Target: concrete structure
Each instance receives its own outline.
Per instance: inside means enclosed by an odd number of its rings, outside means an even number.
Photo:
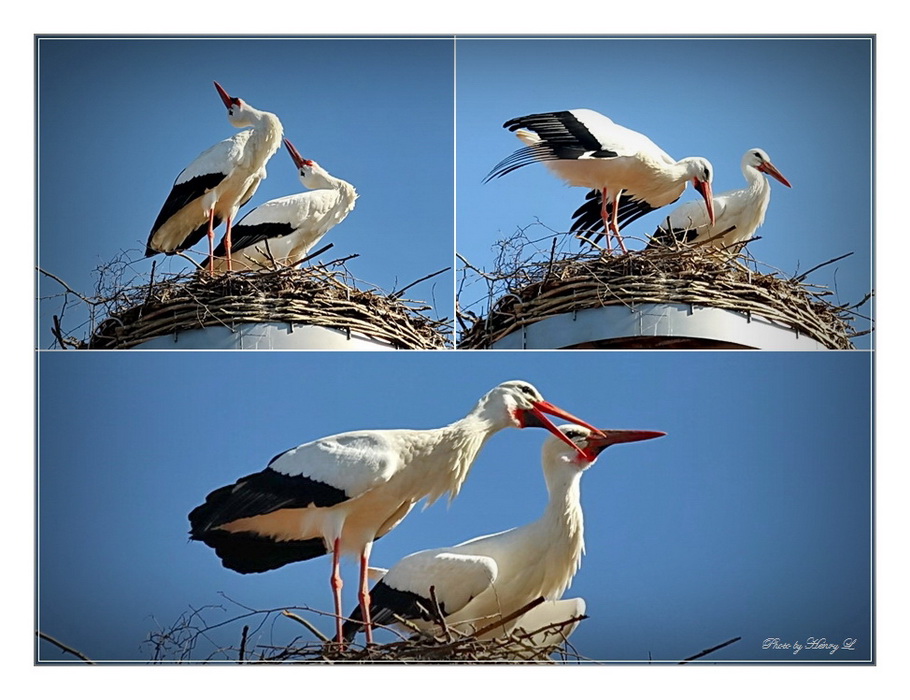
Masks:
[[[530,324],[496,341],[490,348],[497,349],[650,348],[703,349],[821,350],[827,349],[823,344],[788,327],[753,314],[689,304],[647,304],[615,305],[581,310],[547,318]]]

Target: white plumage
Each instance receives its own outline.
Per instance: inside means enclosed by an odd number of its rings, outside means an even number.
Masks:
[[[229,122],[236,128],[251,127],[207,149],[179,174],[151,230],[147,244],[146,257],[158,253],[173,254],[190,248],[208,235],[210,257],[214,246],[214,230],[222,221],[226,222],[225,243],[229,262],[230,256],[231,225],[238,210],[251,199],[262,179],[266,177],[266,163],[281,145],[282,125],[277,116],[254,108],[239,98],[230,96],[216,81],[215,86],[227,109]]]
[[[285,139],[284,143],[299,172],[300,181],[309,191],[283,197],[266,202],[245,215],[233,228],[233,270],[252,270],[297,265],[323,236],[333,227],[345,219],[353,209],[358,195],[354,187],[348,182],[332,176],[315,161],[303,158],[289,140]],[[214,251],[214,269],[219,272],[227,269],[224,241]]]
[[[208,494],[206,502],[190,512],[191,536],[213,547],[225,566],[241,573],[261,572],[333,552],[332,582],[340,641],[341,613],[339,558],[343,553],[360,557],[361,568],[359,598],[369,608],[368,563],[372,541],[393,529],[423,497],[430,504],[446,493],[455,498],[480,449],[491,435],[507,427],[543,427],[575,447],[544,415],[555,415],[593,430],[588,424],[545,401],[533,386],[523,381],[509,381],[488,392],[467,416],[443,428],[424,430],[373,430],[342,433],[300,445],[273,458],[265,469]]]
[[[500,533],[479,537],[453,547],[426,550],[409,555],[393,566],[373,589],[371,616],[374,624],[393,624],[396,615],[413,621],[418,627],[429,630],[436,626],[432,613],[432,587],[448,626],[465,633],[472,633],[511,614],[541,596],[551,600],[558,599],[569,585],[578,569],[584,549],[583,520],[580,498],[580,479],[583,471],[593,464],[602,450],[612,444],[650,439],[665,433],[648,431],[592,431],[587,427],[561,426],[560,430],[575,443],[577,450],[554,438],[547,438],[542,450],[542,462],[549,500],[542,517],[527,525]],[[363,608],[357,607],[343,629],[345,639],[351,639],[362,624]],[[494,627],[484,638],[499,636],[519,624],[520,620]]]
[[[556,646],[564,642],[574,631],[586,612],[586,601],[582,598],[570,598],[572,599],[546,600],[519,617],[514,623],[513,634],[524,632],[530,636],[527,642],[531,649],[524,642],[511,645],[508,649],[516,660],[529,660],[536,657],[535,648]]]
[[[715,220],[713,224],[706,218],[704,209],[699,202],[688,202],[676,208],[654,233],[648,248],[677,243],[702,244],[733,253],[738,252],[738,244],[748,240],[763,223],[771,195],[771,187],[766,175],[770,175],[786,186],[792,186],[773,164],[766,152],[758,148],[752,148],[744,154],[741,161],[741,168],[747,183],[745,188],[724,192],[714,197]]]
[[[691,157],[676,161],[644,135],[619,125],[600,113],[585,108],[566,111],[534,114],[508,120],[503,126],[515,133],[527,145],[499,163],[488,176],[487,180],[504,175],[516,169],[537,161],[543,162],[556,176],[573,186],[590,188],[598,192],[601,208],[601,218],[607,231],[607,246],[609,251],[609,232],[613,233],[622,251],[626,251],[619,229],[648,212],[676,201],[690,180],[705,199],[708,217],[713,220],[711,197],[712,166],[705,158]]]

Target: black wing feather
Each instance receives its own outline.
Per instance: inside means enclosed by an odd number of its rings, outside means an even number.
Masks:
[[[586,195],[585,201],[572,215],[574,221],[570,228],[570,232],[585,234],[595,243],[603,237],[605,228],[601,213],[602,205],[602,193],[598,190],[590,190]],[[622,195],[619,200],[617,215],[617,223],[620,230],[627,225],[656,209],[643,199],[636,199],[629,195]]]
[[[383,581],[379,581],[370,592],[371,603],[370,608],[371,623],[378,625],[394,624],[396,615],[405,619],[422,619],[428,621],[433,619],[430,613],[432,606],[431,600],[412,592],[398,590],[387,585]],[[363,628],[363,611],[359,604],[342,626],[342,634],[345,641],[351,641],[359,630]],[[447,615],[444,604],[440,604],[440,610],[443,616]]]
[[[266,240],[278,238],[292,234],[296,229],[289,223],[268,222],[260,224],[248,225],[239,224],[232,228],[232,251],[238,251],[250,247]],[[220,257],[226,254],[224,238],[213,252],[216,257]]]
[[[192,538],[202,541],[213,548],[225,567],[243,574],[266,572],[294,562],[307,560],[324,555],[328,551],[322,538],[279,541],[251,532],[241,532],[233,533],[223,530],[215,529],[202,532]]]
[[[513,132],[521,128],[533,131],[541,138],[541,143],[526,147],[518,150],[496,165],[483,182],[500,177],[528,164],[540,161],[577,159],[586,154],[590,157],[603,158],[617,157],[617,153],[603,147],[599,140],[569,111],[533,114],[512,119],[504,123],[503,127]]]
[[[227,176],[223,173],[211,173],[206,175],[198,176],[174,185],[154,223],[148,241],[149,245],[157,230],[189,203],[202,196],[219,185]],[[201,239],[207,231],[207,225],[202,228],[202,235],[196,237],[192,243],[186,243],[198,233],[200,228],[189,234],[178,250],[183,250],[190,247]],[[153,255],[157,252],[147,246],[146,256]]]
[[[282,474],[269,467],[262,471],[242,478],[234,484],[222,487],[210,493],[205,502],[190,513],[191,535],[194,539],[200,539],[203,533],[235,520],[262,515],[286,508],[303,508],[313,505],[317,507],[330,507],[347,500],[348,496],[343,490],[301,475],[294,476]]]

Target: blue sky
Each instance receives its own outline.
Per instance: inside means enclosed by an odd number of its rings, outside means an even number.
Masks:
[[[268,574],[243,576],[224,568],[209,547],[187,540],[187,514],[209,491],[262,468],[279,452],[320,436],[353,429],[442,426],[464,415],[481,395],[501,381],[521,377],[537,385],[547,399],[602,427],[665,430],[666,438],[609,449],[582,480],[588,553],[568,595],[586,598],[589,617],[572,638],[580,654],[592,659],[679,659],[739,635],[744,640],[717,654],[716,659],[782,661],[790,656],[761,649],[763,639],[858,638],[857,650],[836,659],[868,658],[870,651],[870,420],[871,356],[867,353],[438,353],[359,354],[356,364],[344,353],[43,353],[40,368],[39,628],[96,659],[148,659],[145,637],[192,609],[221,604],[238,613],[220,594],[256,609],[300,605],[331,611],[328,558],[299,563]],[[407,553],[521,525],[538,517],[546,500],[538,453],[546,432],[507,430],[491,438],[455,503],[414,511],[398,529],[375,544],[372,562],[386,567]],[[283,619],[258,628],[253,644],[285,643],[303,630]],[[345,606],[353,608],[357,567],[347,562]],[[234,644],[243,625],[232,624],[213,637]],[[60,653],[43,644],[42,659],[60,659]],[[322,629],[332,629],[329,619],[310,615]],[[803,651],[802,660],[825,656]]]
[[[508,119],[531,113],[581,108],[597,110],[620,124],[647,135],[673,157],[704,156],[714,164],[714,189],[717,193],[745,186],[739,163],[746,149],[761,147],[793,185],[791,190],[773,180],[770,206],[758,240],[748,246],[764,273],[776,268],[789,276],[849,252],[853,256],[814,272],[808,281],[834,289],[833,304],[856,303],[871,289],[871,154],[872,46],[869,39],[761,39],[477,38],[457,42],[457,249],[474,265],[490,272],[495,260],[493,244],[522,228],[547,256],[555,233],[568,231],[573,211],[584,201],[585,189],[566,186],[541,165],[531,165],[483,185],[482,180],[499,161],[522,145],[502,124]],[[639,249],[673,205],[630,224],[623,232],[631,249]],[[460,298],[461,307],[485,314],[486,283],[466,287]],[[558,250],[579,251],[578,242],[560,235]],[[699,197],[690,186],[680,202]],[[857,339],[856,346],[870,348],[869,337]],[[868,322],[858,321],[857,329],[868,329]]]
[[[324,262],[359,253],[346,266],[364,288],[373,285],[390,292],[453,264],[453,51],[450,39],[314,39],[42,39],[39,45],[39,265],[87,296],[94,295],[98,268],[121,256],[129,261],[121,282],[139,284],[148,277],[154,259],[159,273],[187,269],[190,263],[178,257],[143,257],[148,233],[178,173],[208,147],[236,132],[212,83],[216,80],[231,94],[280,117],[286,135],[302,154],[354,185],[360,194],[353,212],[320,242],[336,244],[319,259]],[[268,176],[243,212],[270,199],[302,191],[293,162],[282,147],[268,163]],[[406,296],[433,304],[437,318],[453,317],[452,272],[412,287]],[[62,300],[55,295],[40,305],[38,347],[51,347],[51,315],[61,313]],[[80,338],[88,334],[82,309],[69,307],[64,314],[64,330]],[[58,282],[39,276],[42,297],[63,292]],[[202,241],[196,260],[202,260],[207,249]]]

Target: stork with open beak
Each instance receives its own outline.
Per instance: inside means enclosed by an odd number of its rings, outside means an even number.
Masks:
[[[492,435],[505,428],[544,427],[581,458],[585,450],[559,430],[546,416],[557,416],[599,434],[594,427],[544,400],[537,388],[524,381],[508,381],[489,391],[467,416],[447,426],[428,430],[364,430],[329,436],[294,447],[274,457],[264,469],[214,491],[189,514],[191,538],[212,546],[225,567],[241,573],[262,572],[332,552],[331,588],[333,592],[339,644],[342,639],[341,581],[339,562],[344,553],[360,559],[359,603],[365,611],[370,611],[368,578],[369,558],[373,541],[391,531],[422,498],[430,505],[447,492],[452,500],[458,493],[481,448]],[[366,614],[367,640],[372,641],[370,621]]]

